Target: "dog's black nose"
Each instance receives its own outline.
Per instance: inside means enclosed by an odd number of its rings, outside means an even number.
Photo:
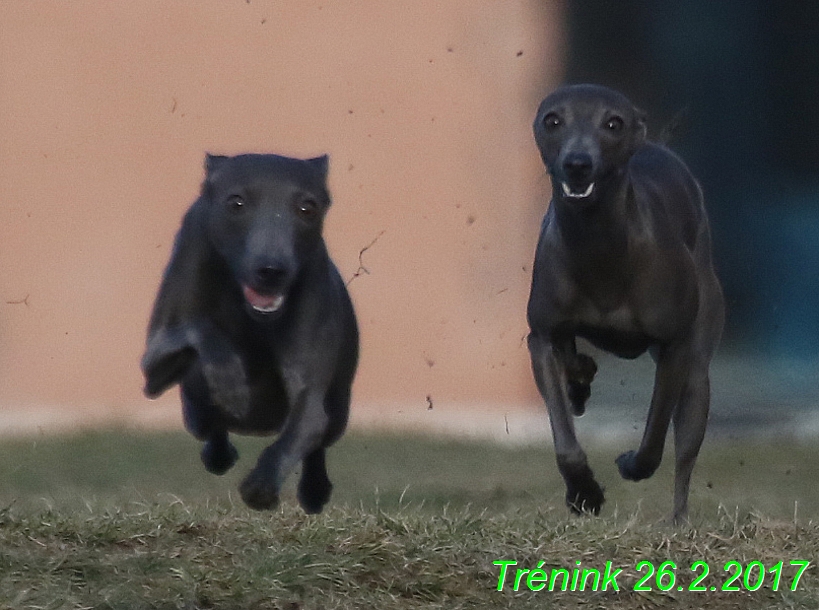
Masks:
[[[271,265],[257,267],[254,273],[256,283],[259,288],[278,288],[283,284],[287,274],[285,269]]]
[[[586,176],[591,173],[592,167],[592,158],[588,153],[577,152],[573,153],[569,153],[564,159],[563,166],[567,174],[573,177],[581,177]]]

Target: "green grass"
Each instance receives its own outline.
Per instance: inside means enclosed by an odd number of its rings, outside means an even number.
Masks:
[[[147,433],[120,431],[93,431],[75,435],[0,440],[0,506],[11,504],[25,510],[52,507],[78,509],[88,503],[120,507],[129,502],[150,502],[164,496],[192,504],[241,503],[235,489],[269,439],[235,437],[242,458],[230,473],[220,478],[206,473],[199,460],[200,443],[183,432]],[[394,509],[400,506],[435,512],[445,506],[481,510],[537,509],[547,505],[562,509],[564,491],[550,447],[513,447],[413,436],[348,434],[329,450],[328,467],[335,486],[333,504]],[[792,520],[795,509],[799,518],[805,520],[819,517],[819,491],[815,473],[819,471],[819,446],[777,441],[728,441],[708,438],[700,456],[692,485],[692,518],[713,519],[720,506],[743,513],[755,511],[772,518]],[[648,520],[663,518],[670,509],[674,459],[669,454],[654,477],[638,484],[621,480],[613,460],[626,446],[590,448],[589,462],[608,495],[603,515],[640,513]],[[296,476],[291,477],[283,502],[294,503]]]
[[[612,460],[625,447],[596,449],[589,454],[594,469],[607,490],[608,501],[600,518],[570,518],[562,504],[563,490],[549,448],[515,448],[404,436],[347,435],[330,451],[329,469],[336,488],[331,504],[322,516],[304,516],[296,506],[292,482],[278,511],[258,514],[242,506],[235,488],[265,443],[264,439],[240,439],[242,461],[224,478],[206,474],[198,461],[198,443],[184,434],[108,431],[0,441],[0,609],[159,608],[200,608],[304,610],[319,608],[798,608],[819,607],[819,581],[815,566],[819,549],[819,492],[815,483],[819,454],[815,447],[779,443],[709,441],[701,456],[692,493],[692,525],[684,528],[671,527],[660,520],[670,508],[671,460],[667,460],[653,480],[636,484],[620,481]],[[503,591],[497,591],[499,568],[495,560],[515,560],[520,568],[567,568],[620,568],[619,591],[531,591],[523,584],[516,593],[511,574]],[[728,579],[722,567],[728,561],[785,563],[780,591],[771,591],[771,573],[758,591],[724,591],[684,592],[696,574],[689,569],[695,561],[706,561],[711,571],[704,584],[719,588]],[[641,559],[655,566],[672,559],[677,566],[675,587],[664,593],[651,578],[651,592],[633,592]],[[788,562],[801,559],[813,561],[794,592],[788,587],[796,569]]]

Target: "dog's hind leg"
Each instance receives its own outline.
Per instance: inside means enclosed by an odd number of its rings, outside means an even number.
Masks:
[[[675,438],[675,485],[673,515],[674,522],[678,523],[687,518],[687,508],[691,475],[705,435],[710,405],[710,384],[709,369],[711,359],[719,343],[724,323],[724,305],[721,289],[715,276],[712,272],[704,275],[704,280],[700,293],[707,296],[700,308],[696,324],[695,343],[695,361],[673,418]]]
[[[221,475],[228,471],[238,459],[238,452],[230,441],[219,410],[212,402],[203,377],[200,372],[192,372],[182,384],[182,393],[183,417],[186,429],[196,438],[205,442],[200,455],[206,470],[214,474]]]
[[[687,383],[679,404],[674,414],[675,452],[675,482],[673,520],[677,524],[687,518],[687,508],[691,475],[706,432],[710,400],[710,383],[707,366],[702,370],[694,371]]]
[[[552,343],[540,335],[533,332],[527,337],[535,381],[547,407],[553,435],[557,465],[567,487],[566,502],[572,512],[598,514],[604,501],[604,494],[587,463],[587,458],[576,437],[573,423],[568,404],[569,400],[565,365],[555,352]]]

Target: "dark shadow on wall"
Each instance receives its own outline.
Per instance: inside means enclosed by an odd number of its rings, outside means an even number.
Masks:
[[[619,88],[648,113],[651,136],[655,137],[679,120],[668,144],[685,158],[703,184],[713,227],[715,253],[728,304],[727,343],[782,355],[815,356],[819,342],[819,47],[819,3],[796,0],[769,2],[762,0],[694,0],[684,3],[623,0],[617,2],[567,3],[569,35],[567,82],[596,82]]]

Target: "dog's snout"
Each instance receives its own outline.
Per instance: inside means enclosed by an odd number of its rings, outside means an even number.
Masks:
[[[569,176],[578,177],[588,176],[591,172],[593,164],[592,157],[588,153],[578,152],[573,153],[569,153],[565,158],[563,163],[564,169]]]

